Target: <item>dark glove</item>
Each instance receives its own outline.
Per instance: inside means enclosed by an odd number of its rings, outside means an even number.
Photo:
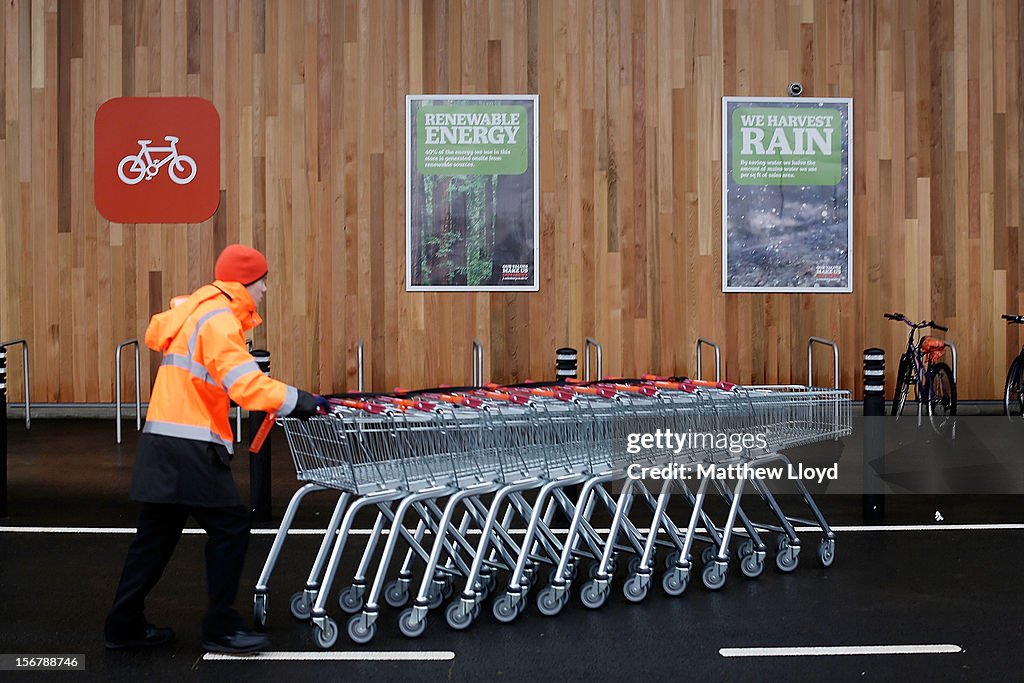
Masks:
[[[327,414],[330,410],[330,405],[329,401],[321,396],[312,394],[298,389],[298,399],[295,407],[288,416],[304,419],[320,414]]]

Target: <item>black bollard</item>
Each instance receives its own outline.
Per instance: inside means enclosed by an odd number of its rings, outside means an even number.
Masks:
[[[7,423],[6,412],[7,406],[6,383],[6,347],[0,347],[0,519],[8,516],[7,466]],[[28,410],[27,401],[26,402],[26,410]]]
[[[577,358],[577,349],[569,347],[564,347],[556,350],[556,380],[563,381],[569,378],[577,378],[578,361]]]
[[[249,452],[250,470],[250,501],[252,522],[265,522],[271,520],[271,437],[269,433],[255,452]],[[262,412],[251,411],[249,415],[249,435],[250,445],[254,442],[267,415]],[[256,349],[251,352],[261,371],[269,377],[270,367],[270,351]]]
[[[864,485],[862,517],[864,521],[880,521],[884,518],[885,500],[882,477],[884,473],[884,423],[881,418],[885,415],[884,382],[885,376],[884,349],[869,348],[864,350],[864,406],[863,410],[865,427],[863,446],[863,471]]]

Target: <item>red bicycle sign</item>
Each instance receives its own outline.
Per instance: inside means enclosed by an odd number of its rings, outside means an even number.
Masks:
[[[121,223],[197,223],[210,219],[220,203],[220,120],[215,107],[208,100],[192,97],[172,98],[154,97],[150,98],[114,98],[100,106],[95,118],[95,198],[98,211],[108,220]]]

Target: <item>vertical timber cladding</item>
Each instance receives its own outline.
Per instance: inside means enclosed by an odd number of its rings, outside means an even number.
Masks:
[[[142,334],[155,300],[190,291],[208,278],[219,245],[242,240],[265,248],[274,270],[258,341],[275,352],[275,375],[305,388],[336,392],[355,386],[355,343],[365,341],[372,389],[460,382],[469,376],[472,339],[482,340],[494,381],[549,377],[554,349],[598,338],[609,374],[692,372],[696,335],[721,342],[725,377],[756,381],[802,381],[810,334],[839,341],[843,386],[860,390],[858,349],[875,346],[898,350],[902,331],[880,318],[887,309],[948,324],[960,351],[960,395],[966,399],[998,398],[1006,366],[1022,341],[998,317],[1024,308],[1024,259],[1021,255],[1022,0],[979,0],[964,9],[942,2],[803,3],[496,0],[486,2],[363,0],[347,2],[260,0],[250,3],[167,2],[8,2],[3,8],[3,125],[0,137],[0,338],[27,337],[34,366],[32,393],[41,401],[112,401],[114,346]],[[851,98],[855,106],[852,294],[721,293],[721,98],[781,97],[799,79],[808,98]],[[537,95],[539,256],[535,292],[406,292],[405,97],[435,95]],[[221,117],[221,208],[206,222],[166,226],[111,223],[93,206],[93,119],[104,100],[130,96],[207,98]],[[144,353],[142,375],[148,376],[153,357]],[[10,400],[23,400],[15,375]]]

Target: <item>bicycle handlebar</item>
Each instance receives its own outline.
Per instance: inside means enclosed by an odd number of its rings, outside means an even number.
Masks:
[[[903,313],[885,313],[883,317],[890,320],[901,321],[915,329],[919,329],[925,327],[929,327],[940,330],[944,332],[948,332],[948,327],[938,324],[933,320],[923,321],[916,324],[907,319]],[[1024,317],[1022,317],[1022,322],[1024,322]]]

